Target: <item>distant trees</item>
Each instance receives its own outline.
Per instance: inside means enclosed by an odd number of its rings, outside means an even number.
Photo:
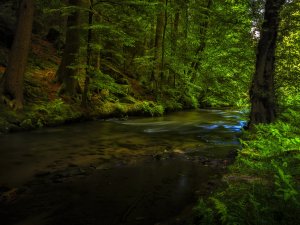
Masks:
[[[255,74],[254,74],[250,91],[251,110],[250,115],[249,128],[252,128],[254,124],[263,123],[270,123],[274,121],[276,117],[276,100],[274,84],[275,62],[275,55],[277,36],[278,31],[279,27],[280,17],[280,12],[285,0],[267,0],[265,6],[264,22],[263,22],[258,45],[257,49],[256,64]]]
[[[91,9],[74,7],[68,17],[68,28],[66,36],[66,44],[61,64],[57,72],[58,79],[62,84],[61,92],[72,96],[77,93],[78,79],[83,90],[82,97],[82,105],[86,105],[87,98],[95,89],[110,88],[103,83],[108,76],[117,83],[123,83],[126,76],[132,77],[139,80],[157,99],[164,98],[171,98],[171,102],[180,102],[177,107],[195,107],[200,103],[210,105],[227,105],[237,102],[230,98],[230,103],[226,102],[227,89],[219,88],[220,85],[226,86],[227,80],[231,82],[230,94],[235,98],[235,92],[246,92],[248,75],[250,70],[247,66],[251,64],[252,56],[249,52],[253,52],[249,43],[251,39],[250,31],[251,25],[250,15],[246,14],[249,10],[246,3],[234,3],[218,0],[214,1],[208,0],[182,0],[178,1],[168,0],[152,0],[147,2],[119,1],[93,1],[95,7]],[[82,17],[81,24],[76,23],[70,24],[70,20],[74,22],[78,19],[73,18],[80,10]],[[242,73],[243,85],[237,85],[236,79],[232,77]],[[92,63],[95,54],[97,59],[101,58],[101,64]],[[77,6],[76,0],[69,0],[69,6]],[[81,36],[81,43],[78,35],[86,31],[91,34]],[[88,13],[93,19],[86,24]],[[94,48],[99,48],[100,45],[101,50],[94,54]],[[77,74],[79,61],[82,66]],[[83,50],[78,58],[79,47]],[[232,56],[232,60],[228,60],[228,55]],[[246,56],[242,61],[240,55]],[[77,32],[79,26],[82,32]],[[239,54],[236,58],[233,54]],[[93,70],[97,66],[97,71]]]
[[[281,103],[282,108],[293,107],[297,106],[297,99],[300,99],[300,56],[300,1],[288,1],[284,6],[281,12],[281,17],[280,28],[278,38],[278,42],[276,52],[276,71],[275,84],[277,100]]]
[[[242,105],[248,102],[247,95],[250,83],[250,76],[254,73],[250,94],[252,104],[250,126],[262,122],[272,122],[276,114],[276,105],[274,79],[276,37],[279,24],[279,16],[284,0],[265,1],[265,19],[262,25],[261,1],[187,0],[176,0],[123,1],[73,0],[57,1],[48,8],[53,21],[54,15],[67,16],[67,26],[56,26],[51,23],[58,32],[66,35],[61,62],[57,70],[56,79],[61,85],[60,94],[74,97],[78,95],[82,101],[82,106],[87,107],[91,95],[99,94],[103,88],[107,93],[114,92],[119,97],[126,96],[131,79],[138,80],[136,84],[142,86],[149,94],[149,98],[164,102],[177,109],[194,106],[221,106]],[[33,18],[33,0],[23,0],[15,42],[11,50],[9,64],[1,83],[1,91],[3,98],[17,109],[23,108],[23,79],[29,48],[31,29]],[[297,67],[292,65],[299,54],[290,45],[297,46],[297,14],[294,7],[299,7],[298,1],[288,1],[281,31],[286,38],[278,41],[289,47],[287,51],[281,47],[280,54],[289,63],[284,63],[280,56],[278,65],[283,75],[276,79],[282,83],[285,77],[296,78],[298,73]],[[259,40],[250,33],[253,27],[258,29],[263,26],[257,49],[256,66],[254,48]],[[36,6],[39,18],[48,1],[38,0]],[[288,32],[290,23],[293,23],[293,32]],[[47,16],[43,15],[43,23],[47,23]],[[290,18],[296,18],[293,22]]]
[[[2,80],[0,89],[3,96],[3,100],[12,107],[17,110],[23,109],[23,85],[24,75],[26,67],[28,55],[30,47],[33,20],[34,10],[34,0],[22,0],[19,10],[18,21],[14,39],[12,47],[10,51],[7,69],[6,68],[5,74]]]

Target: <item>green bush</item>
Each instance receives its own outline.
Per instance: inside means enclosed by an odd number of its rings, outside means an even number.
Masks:
[[[134,106],[135,110],[137,111],[141,111],[143,114],[148,115],[155,116],[159,116],[163,115],[164,111],[164,107],[163,106],[158,104],[151,101],[140,101],[142,102],[137,102]]]
[[[30,111],[30,113],[29,117],[35,119],[36,126],[40,127],[44,125],[53,125],[63,123],[66,121],[74,119],[80,117],[81,113],[70,105],[65,103],[62,99],[57,99],[51,102],[43,102],[39,104],[32,107],[32,111]]]

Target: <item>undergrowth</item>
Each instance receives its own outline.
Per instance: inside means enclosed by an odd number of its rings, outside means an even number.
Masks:
[[[296,111],[289,109],[282,114],[277,122],[267,125],[257,125],[254,132],[245,132],[242,141],[243,149],[239,153],[235,163],[231,166],[229,174],[224,177],[224,180],[227,184],[227,189],[218,192],[208,199],[200,201],[195,209],[195,219],[194,224],[215,224],[242,225],[246,224],[261,225],[294,225],[299,224],[300,218],[300,194],[299,196],[300,185],[300,116]]]
[[[35,124],[39,127],[43,127],[45,125],[54,125],[63,123],[66,121],[78,118],[81,116],[81,112],[75,107],[65,103],[61,98],[58,98],[53,101],[49,102],[41,102],[38,104],[34,104],[28,114],[28,117],[33,119],[32,123],[37,123]]]

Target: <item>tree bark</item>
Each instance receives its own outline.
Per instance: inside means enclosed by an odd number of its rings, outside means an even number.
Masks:
[[[5,74],[2,81],[2,92],[4,95],[7,102],[8,100],[12,108],[20,111],[23,107],[23,93],[24,75],[26,67],[30,46],[32,30],[33,19],[34,13],[34,0],[23,0],[20,5],[18,21],[17,27],[13,43],[9,57],[8,64]]]
[[[156,26],[155,45],[154,59],[153,78],[155,83],[156,89],[158,88],[159,84],[159,76],[162,70],[161,65],[162,67],[162,57],[163,39],[163,35],[165,19],[165,10],[161,10],[161,11],[157,16]],[[165,0],[159,0],[160,4],[162,7],[165,6]]]
[[[93,25],[93,11],[92,13],[93,7],[93,0],[90,0],[89,14],[88,17],[88,26],[89,26],[87,38],[87,52],[86,65],[86,75],[84,85],[84,87],[82,99],[82,103],[81,103],[83,107],[87,108],[89,87],[92,70],[91,60],[92,56],[92,42],[93,34],[91,26]]]
[[[65,93],[70,96],[73,96],[80,91],[78,81],[76,78],[77,73],[77,69],[73,67],[77,65],[77,59],[80,47],[80,33],[79,29],[80,21],[80,14],[78,10],[73,11],[68,17],[67,22],[67,30],[66,35],[65,48],[61,63],[57,71],[57,81],[62,84],[60,93]],[[69,0],[69,6],[75,6],[79,7],[82,0]]]
[[[161,86],[166,78],[165,73],[165,42],[166,34],[168,19],[168,13],[167,9],[168,5],[168,0],[165,0],[165,7],[166,7],[164,11],[164,22],[162,39],[162,43],[161,60],[161,64],[160,68],[161,68],[160,72],[160,76],[161,84]]]
[[[180,12],[178,9],[177,12],[175,14],[174,20],[171,32],[171,49],[172,55],[175,55],[176,53],[177,46],[178,32],[180,16]]]
[[[265,6],[265,10],[264,21],[262,25],[261,36],[258,45],[257,49],[256,62],[256,68],[254,76],[253,75],[252,85],[250,89],[250,95],[251,105],[250,120],[248,126],[251,130],[255,124],[264,123],[270,123],[274,121],[276,117],[276,101],[274,84],[275,62],[275,55],[277,34],[280,21],[280,12],[285,0],[267,0]]]
[[[205,6],[205,10],[203,13],[205,16],[205,20],[200,23],[200,32],[199,30],[200,42],[199,46],[196,50],[195,55],[195,60],[192,62],[191,67],[192,68],[191,72],[194,71],[196,71],[199,67],[201,60],[201,54],[204,50],[206,45],[206,37],[209,24],[210,14],[210,12],[213,2],[212,0],[209,0],[205,3],[207,4],[202,7],[204,8]],[[193,76],[192,81],[194,78]]]

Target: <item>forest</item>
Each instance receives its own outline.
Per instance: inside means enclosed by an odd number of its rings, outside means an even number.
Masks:
[[[191,225],[210,224],[297,225],[300,218],[300,0],[60,0],[0,0],[0,212],[0,223],[4,225],[22,224],[39,225],[89,225],[182,224]]]

